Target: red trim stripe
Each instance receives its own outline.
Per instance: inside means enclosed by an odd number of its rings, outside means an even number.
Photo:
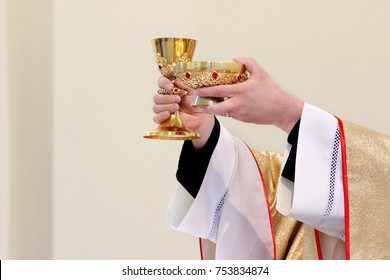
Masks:
[[[347,161],[346,156],[347,158],[346,151],[346,142],[343,123],[340,119],[336,117],[337,118],[340,130],[340,134],[342,159],[342,168],[344,199],[344,204],[345,226],[345,242],[346,260],[350,260],[350,222],[349,209],[348,186]]]
[[[274,231],[271,213],[270,208],[269,199],[268,201],[268,196],[265,184],[262,173],[260,167],[257,162],[255,155],[254,155],[249,147],[250,146],[247,146],[255,162],[258,169],[262,184],[264,193],[265,199],[267,205],[267,209],[269,218],[271,233],[272,234],[273,246],[274,260],[276,260],[276,244]]]
[[[315,229],[314,230],[316,245],[317,252],[318,258],[318,260],[323,260],[321,245],[321,243],[319,237],[319,231]]]
[[[200,238],[199,239],[200,254],[200,259],[203,260],[204,260],[203,253],[202,239]]]

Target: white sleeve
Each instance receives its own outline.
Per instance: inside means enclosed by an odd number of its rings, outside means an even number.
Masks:
[[[322,232],[335,237],[344,238],[344,203],[342,177],[341,154],[340,134],[337,119],[332,115],[320,109],[309,104],[305,104],[303,109],[299,131],[295,170],[295,181],[294,183],[282,177],[279,183],[277,205],[277,209],[284,215],[292,217],[305,223],[317,229]],[[289,146],[288,145],[285,155],[285,160],[288,158]]]
[[[218,206],[223,200],[228,188],[233,171],[235,159],[235,152],[233,139],[227,131],[221,125],[221,131],[219,139],[209,163],[205,176],[200,189],[195,199],[188,193],[182,185],[178,185],[168,205],[167,214],[167,223],[172,227],[177,230],[188,234],[206,239],[213,240],[212,231],[212,227]]]
[[[210,161],[200,189],[195,199],[179,184],[169,203],[167,213],[167,223],[176,230],[198,237],[210,240],[216,244],[215,259],[274,259],[274,243],[268,204],[260,172],[257,163],[250,150],[245,143],[233,136],[221,126],[220,136]]]

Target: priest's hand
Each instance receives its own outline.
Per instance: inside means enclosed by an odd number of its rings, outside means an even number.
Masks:
[[[201,88],[193,91],[192,93],[203,97],[214,97],[218,98],[229,97],[226,100],[217,104],[205,107],[202,110],[207,113],[215,115],[225,115],[227,114],[236,119],[245,122],[260,124],[269,124],[274,125],[286,132],[289,133],[300,117],[303,107],[303,102],[294,96],[281,89],[278,85],[262,67],[252,58],[248,57],[242,58],[234,58],[234,61],[245,65],[246,69],[250,74],[249,80],[232,85],[227,85]]]
[[[178,95],[167,95],[156,93],[153,98],[154,103],[153,108],[154,115],[153,119],[158,125],[169,118],[171,113],[179,110],[181,120],[186,127],[191,130],[197,132],[201,135],[201,138],[192,141],[195,148],[198,149],[204,146],[210,136],[214,123],[214,115],[206,114],[200,111],[200,108],[191,106],[192,99],[195,97],[192,90],[180,84],[174,84],[178,87],[186,90],[188,94],[182,97]],[[174,86],[170,80],[162,76],[158,81],[158,85],[159,87],[168,91],[173,89]]]

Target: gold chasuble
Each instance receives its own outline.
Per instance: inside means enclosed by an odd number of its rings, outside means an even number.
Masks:
[[[283,215],[276,210],[276,197],[278,183],[281,172],[281,168],[282,156],[276,153],[268,152],[259,153],[252,150],[252,152],[256,159],[260,168],[268,197],[274,238],[274,243],[276,250],[276,260],[291,259],[303,259],[303,250],[304,225],[300,222],[292,218]]]
[[[273,228],[276,251],[276,260],[284,260],[321,259],[321,251],[319,248],[319,233],[311,227],[290,217],[287,217],[277,211],[276,207],[277,189],[279,179],[281,174],[282,162],[281,155],[276,153],[268,152],[259,153],[259,152],[252,150],[253,153],[257,161],[262,174],[264,183],[267,191]],[[341,239],[339,243],[343,243]]]
[[[345,246],[345,259],[390,259],[390,205],[390,137],[370,130],[351,123],[339,121],[342,152],[342,162],[345,214],[345,243],[333,237],[326,237],[337,241],[339,246]],[[281,169],[280,155],[273,153],[260,153],[252,151],[260,167],[268,196],[276,250],[276,259],[322,259],[320,234],[318,231],[291,218],[285,217],[276,210],[276,192]]]
[[[347,197],[348,203],[345,210],[346,230],[346,259],[390,259],[390,174],[390,137],[344,121],[344,141],[346,148],[346,170],[344,184],[344,193],[346,193],[346,188],[345,184],[347,184]],[[341,120],[338,125],[342,125]]]

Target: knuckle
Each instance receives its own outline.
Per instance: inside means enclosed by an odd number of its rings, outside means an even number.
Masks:
[[[215,96],[219,98],[222,97],[223,97],[223,88],[221,86],[217,86],[216,88],[215,86]]]
[[[155,94],[153,97],[153,101],[156,103],[158,103],[160,95],[159,94]]]
[[[163,76],[161,76],[158,80],[157,84],[158,84],[159,87],[164,89],[168,90],[172,89],[173,85],[171,81],[167,78]]]
[[[159,106],[157,105],[153,105],[152,109],[154,113],[157,113],[155,114],[159,113],[159,108],[158,110]]]

